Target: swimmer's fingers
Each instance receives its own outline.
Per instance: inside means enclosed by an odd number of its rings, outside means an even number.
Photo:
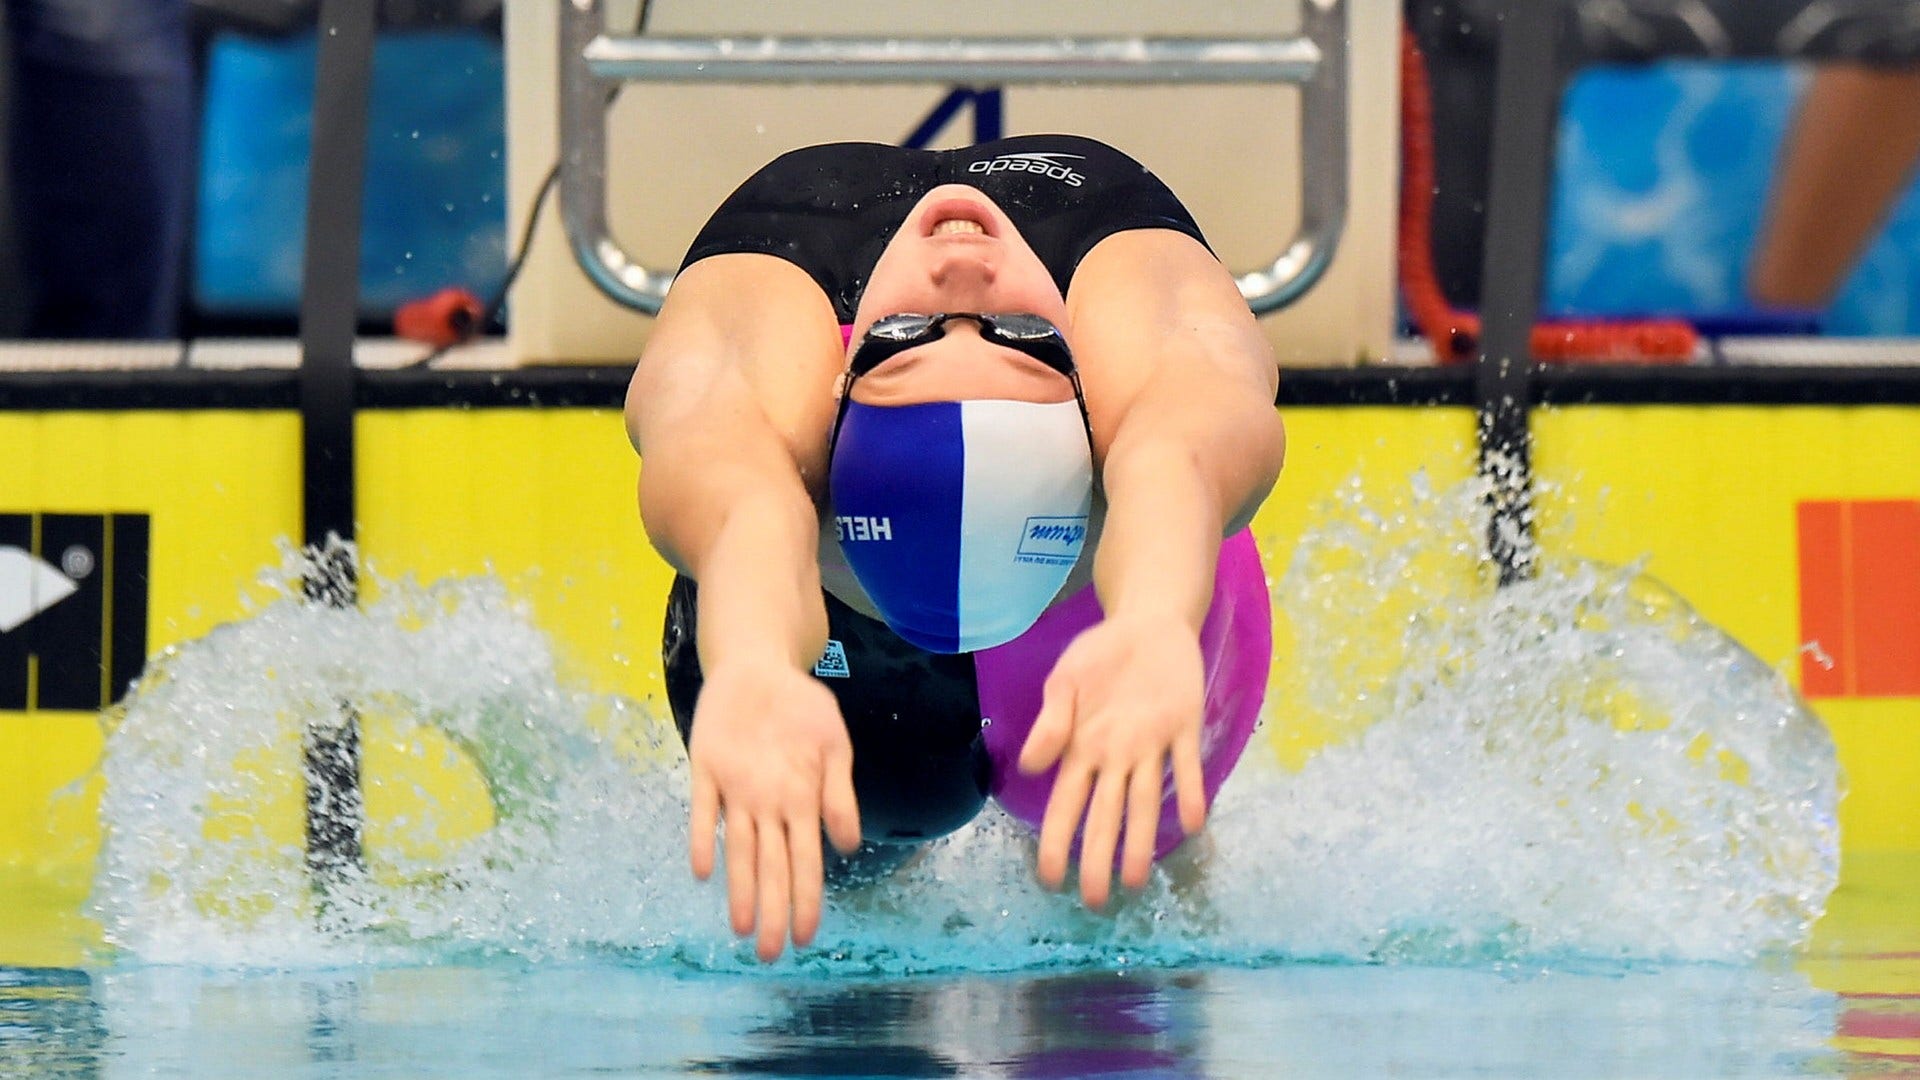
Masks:
[[[730,924],[737,935],[743,936],[752,932],[755,924],[755,830],[752,817],[729,806],[726,813],[725,855]]]
[[[807,946],[819,929],[824,878],[820,823],[805,814],[787,819],[786,835],[790,853],[792,873],[792,937],[796,946]]]
[[[1089,909],[1098,910],[1104,907],[1110,897],[1114,866],[1114,857],[1128,790],[1125,774],[1112,768],[1101,771],[1095,783],[1091,801],[1087,808],[1080,860],[1080,883],[1082,900]]]
[[[778,958],[785,947],[791,899],[789,880],[790,869],[787,832],[780,821],[776,819],[756,823],[758,873],[757,954],[764,963]]]
[[[1165,772],[1159,760],[1136,766],[1128,782],[1127,819],[1122,860],[1121,881],[1127,888],[1138,890],[1145,887],[1151,867],[1164,795]]]
[[[1204,825],[1208,810],[1199,745],[1199,734],[1191,731],[1176,738],[1172,751],[1173,776],[1178,805],[1179,819],[1186,835],[1198,833]]]
[[[1042,883],[1050,889],[1060,889],[1065,879],[1071,845],[1085,809],[1092,780],[1090,769],[1082,764],[1071,761],[1063,765],[1054,782],[1042,821],[1037,862],[1037,874]]]
[[[1032,775],[1044,772],[1058,761],[1070,742],[1073,731],[1075,696],[1071,684],[1056,671],[1043,685],[1042,704],[1022,749],[1018,764],[1021,772]]]
[[[851,776],[852,755],[850,743],[829,751],[825,757],[821,808],[823,823],[833,845],[842,855],[852,855],[860,846],[861,834],[858,805]]]
[[[692,768],[689,849],[692,872],[701,881],[709,880],[714,868],[716,835],[718,827],[718,792],[711,777],[704,769]]]

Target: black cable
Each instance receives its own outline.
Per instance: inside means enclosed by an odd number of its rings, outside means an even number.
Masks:
[[[507,270],[496,290],[486,303],[475,326],[484,328],[496,326],[510,290],[524,267],[531,250],[532,241],[542,213],[557,183],[561,167],[558,154],[538,189]],[[421,358],[405,365],[406,369],[428,366],[464,342],[455,342],[437,347]],[[604,108],[610,108],[625,89],[625,83],[608,91]],[[636,32],[644,27],[648,8],[642,4]]]
[[[501,282],[483,309],[479,326],[494,326],[503,307],[508,293],[524,266],[530,251],[534,233],[544,206],[555,187],[560,173],[560,163],[556,160],[539,187],[518,242],[515,253]]]
[[[483,329],[500,325],[499,320],[509,292],[525,265],[541,214],[558,180],[561,166],[560,155],[556,153],[556,159],[540,185],[506,272],[491,298],[484,305],[476,326]],[[636,11],[631,34],[637,36],[645,33],[649,21],[651,0],[640,0]],[[436,347],[425,356],[405,366],[409,368],[427,367],[463,341]],[[621,83],[608,92],[603,109],[610,109],[628,84]]]
[[[475,323],[477,329],[495,326],[508,293],[524,266],[531,249],[531,242],[543,208],[557,182],[560,167],[557,161],[549,171],[539,188],[525,223],[514,255],[503,278],[491,298],[487,301]],[[466,342],[451,342],[436,347],[424,356],[406,365],[407,369],[427,367],[457,346]]]

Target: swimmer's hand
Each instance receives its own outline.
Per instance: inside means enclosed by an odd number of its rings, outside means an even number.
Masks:
[[[778,663],[740,664],[708,671],[695,713],[690,750],[692,789],[690,851],[693,874],[704,882],[714,870],[716,830],[724,813],[726,874],[730,921],[736,935],[755,934],[757,956],[769,963],[782,953],[789,931],[796,948],[809,944],[819,927],[823,889],[822,823],[837,850],[850,855],[860,844],[860,827],[851,776],[852,748],[833,694],[807,674]]]
[[[1151,866],[1170,756],[1181,824],[1189,836],[1203,827],[1206,811],[1199,747],[1205,671],[1196,632],[1178,620],[1137,616],[1104,620],[1075,639],[1057,663],[1044,686],[1042,707],[1018,761],[1022,771],[1033,775],[1060,764],[1039,834],[1038,877],[1049,889],[1063,886],[1074,836],[1084,817],[1080,875],[1081,898],[1090,909],[1104,908],[1110,894],[1115,852],[1124,820],[1126,841],[1121,856],[1121,881],[1131,889],[1144,888]]]

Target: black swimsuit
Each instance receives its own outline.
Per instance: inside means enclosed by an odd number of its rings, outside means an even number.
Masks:
[[[874,143],[836,143],[788,152],[761,169],[723,202],[692,244],[682,267],[717,254],[762,253],[788,260],[807,272],[831,301],[842,324],[850,322],[877,259],[913,207],[932,187],[962,183],[984,192],[1008,215],[1065,295],[1078,262],[1102,239],[1117,232],[1145,228],[1172,229],[1205,243],[1195,222],[1171,191],[1138,162],[1104,143],[1076,136],[1034,134],[948,151],[915,150]],[[854,749],[854,783],[869,849],[859,868],[880,869],[907,851],[877,852],[871,844],[903,845],[943,835],[975,817],[987,797],[992,770],[980,737],[981,717],[972,656],[928,654],[826,593],[830,644],[815,673],[837,697]],[[702,677],[695,646],[696,586],[678,577],[670,594],[663,646],[668,699],[683,738],[689,738]]]
[[[756,173],[722,203],[691,245],[682,268],[714,254],[751,252],[775,255],[804,269],[832,302],[842,324],[851,321],[873,266],[911,209],[931,189],[952,182],[978,188],[1004,210],[1065,295],[1078,262],[1103,239],[1117,232],[1145,228],[1171,229],[1205,242],[1196,223],[1167,186],[1130,156],[1095,140],[1067,135],[1033,135],[1004,139],[952,151],[915,150],[875,143],[837,143],[789,151]]]

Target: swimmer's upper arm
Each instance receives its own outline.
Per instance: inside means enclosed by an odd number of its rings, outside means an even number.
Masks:
[[[643,521],[656,546],[677,568],[691,573],[731,508],[745,499],[770,498],[796,514],[812,511],[806,475],[817,475],[833,413],[832,384],[841,364],[837,322],[825,296],[802,270],[774,256],[735,253],[697,261],[676,279],[635,370],[626,399],[625,418],[630,439],[642,458],[640,501]]]
[[[1243,526],[1272,487],[1285,456],[1284,430],[1274,404],[1280,374],[1273,353],[1228,271],[1201,243],[1177,231],[1153,229],[1124,231],[1103,239],[1078,266],[1067,298],[1069,319],[1089,406],[1108,455],[1146,441],[1175,441],[1192,452],[1202,474],[1212,483],[1228,534]]]

